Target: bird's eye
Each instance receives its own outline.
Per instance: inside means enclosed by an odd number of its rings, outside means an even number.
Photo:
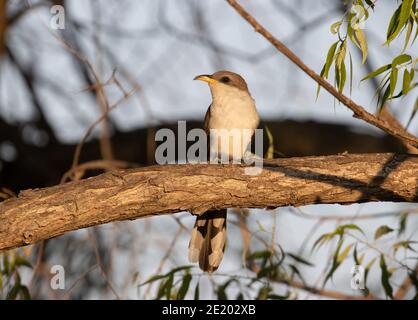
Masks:
[[[230,82],[230,78],[226,76],[222,77],[220,80],[220,82],[225,83],[229,83]]]

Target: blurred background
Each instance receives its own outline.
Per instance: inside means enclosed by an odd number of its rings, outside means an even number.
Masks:
[[[272,133],[276,157],[378,152],[406,152],[403,145],[374,127],[354,118],[349,110],[323,90],[316,99],[316,84],[261,37],[225,1],[169,0],[70,0],[40,1],[0,0],[0,188],[3,194],[17,194],[24,189],[46,187],[120,168],[154,165],[155,133],[161,127],[177,128],[177,120],[187,120],[189,128],[200,127],[211,98],[208,87],[192,80],[196,75],[223,70],[235,71],[245,78],[263,121]],[[335,243],[311,252],[312,243],[323,233],[333,231],[338,224],[355,222],[372,238],[377,226],[386,225],[398,230],[403,218],[408,221],[400,236],[412,241],[417,238],[416,204],[369,203],[348,206],[320,205],[272,210],[231,210],[229,217],[229,239],[224,260],[217,273],[209,277],[196,268],[180,270],[174,280],[184,284],[186,274],[193,275],[186,298],[193,298],[198,287],[200,298],[257,298],[268,283],[271,293],[288,298],[337,298],[330,295],[317,295],[297,287],[305,285],[320,287],[332,260]],[[174,215],[114,223],[78,231],[17,251],[31,262],[33,268],[23,268],[22,280],[28,287],[32,298],[72,299],[115,298],[143,299],[156,297],[158,290],[157,282],[140,286],[151,276],[168,272],[177,266],[187,266],[187,246],[194,219],[188,212]],[[258,1],[240,0],[241,4],[318,74],[324,63],[328,49],[335,39],[329,30],[330,25],[341,18],[349,9],[346,1],[324,0],[268,0]],[[372,113],[376,111],[376,81],[359,82],[366,74],[391,61],[402,50],[402,43],[395,42],[388,48],[383,46],[390,17],[399,4],[395,1],[378,1],[365,26],[369,47],[369,59],[361,65],[361,52],[351,47],[354,68],[351,98]],[[294,285],[281,281],[257,280],[257,273],[243,263],[250,252],[264,252],[267,243],[296,257],[282,270]],[[350,287],[351,272],[354,262],[351,256],[335,273],[324,289],[354,296],[361,294]],[[389,103],[390,111],[404,127],[409,120],[417,92]],[[52,290],[49,285],[50,267],[58,264],[64,266],[66,273],[66,290]],[[368,287],[375,296],[384,297],[378,260],[370,269]],[[56,31],[50,27],[53,4],[65,7],[65,29]],[[372,246],[388,251],[398,239],[395,233]],[[392,261],[387,261],[394,268],[393,285],[400,285],[407,274]],[[363,244],[365,266],[376,256],[376,252]],[[418,134],[418,120],[413,120],[408,129],[413,135]],[[417,44],[406,50],[417,53]],[[405,264],[414,266],[414,259],[407,259]],[[79,164],[78,171],[70,170]]]

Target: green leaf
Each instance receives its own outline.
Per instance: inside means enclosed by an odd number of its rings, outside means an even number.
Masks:
[[[401,4],[397,9],[392,16],[388,27],[387,34],[387,43],[392,35],[397,27],[397,26],[399,22],[399,17],[401,8]]]
[[[31,300],[31,296],[29,291],[27,287],[25,286],[20,286],[20,293],[23,299],[26,300]]]
[[[372,258],[374,259],[370,260],[365,269],[366,271],[371,269],[371,268],[375,262],[377,258]]]
[[[289,295],[282,296],[282,295],[273,294],[269,294],[268,297],[268,299],[275,300],[287,300],[289,297]]]
[[[305,281],[301,273],[297,267],[295,265],[291,264],[290,263],[289,267],[292,271],[292,279],[294,275],[297,275],[302,282],[305,283]]]
[[[217,292],[218,300],[228,300],[228,298],[226,292],[227,287],[233,282],[237,281],[236,280],[232,278],[225,282],[223,285],[219,286],[218,287]]]
[[[341,264],[345,259],[351,250],[352,246],[353,248],[354,243],[350,244],[349,244],[337,258],[338,265],[339,264]]]
[[[356,225],[354,224],[345,224],[347,225],[342,225],[337,227],[332,233],[327,233],[320,236],[315,242],[312,248],[312,252],[318,245],[318,248],[330,240],[334,237],[338,235],[342,237],[347,229],[354,230],[358,231],[365,235],[362,229]]]
[[[340,250],[344,241],[343,237],[341,236],[340,236],[336,250],[333,256],[332,266],[331,266],[330,270],[327,274],[324,280],[323,286],[325,286],[325,285],[330,278],[332,278],[332,277],[334,273],[340,265],[342,263],[338,261],[338,257],[340,256]]]
[[[344,61],[344,59],[339,66],[336,64],[336,74],[337,84],[339,92],[342,92],[344,88],[346,80],[346,67]]]
[[[330,68],[332,64],[334,57],[337,45],[338,45],[339,41],[337,41],[331,46],[327,54],[326,62],[325,64],[325,68],[323,76],[326,78],[328,78]]]
[[[404,26],[408,20],[412,9],[412,7],[414,0],[403,0],[403,1],[400,8],[400,12],[397,21],[396,28],[394,28],[394,30],[390,35],[387,40],[385,44],[389,45],[392,40],[395,39]]]
[[[391,228],[386,225],[382,225],[377,229],[375,233],[374,238],[376,240],[383,236],[384,235],[394,231],[395,230]]]
[[[408,129],[410,125],[418,110],[418,98],[417,98],[411,115],[406,126],[406,129]]]
[[[267,232],[266,231],[266,230],[259,220],[256,220],[257,226],[258,224],[259,231]]]
[[[408,70],[404,70],[403,80],[403,84],[402,89],[403,95],[406,95],[408,92],[410,88],[411,79],[410,74]]]
[[[10,266],[8,256],[8,254],[4,253],[3,256],[3,270],[6,275],[8,275],[11,270],[10,271]]]
[[[357,243],[354,248],[354,252],[353,255],[354,261],[356,265],[361,265],[361,262],[358,257],[357,248]]]
[[[263,266],[257,273],[257,279],[260,279],[265,277],[270,278],[271,274],[276,270],[276,266],[272,265],[268,265],[270,266]]]
[[[324,234],[319,237],[315,242],[311,250],[312,251],[314,251],[317,246],[318,248],[318,249],[325,243],[332,239],[332,237],[336,234],[329,233],[328,234]]]
[[[190,274],[191,273],[186,273],[186,274],[183,278],[182,284],[177,294],[177,299],[180,300],[184,300],[185,297],[189,288],[192,277]]]
[[[195,288],[194,295],[194,300],[199,300],[200,295],[199,288],[199,281],[198,281]]]
[[[410,55],[406,54],[401,54],[393,59],[392,64],[392,69],[401,64],[408,62],[412,60],[412,57]]]
[[[374,259],[370,260],[365,269],[367,273],[371,268],[372,268],[377,259],[378,258],[372,258]]]
[[[179,272],[180,271],[182,271],[188,270],[194,267],[190,265],[185,265],[187,266],[183,266],[177,267],[173,269],[168,273],[167,272],[166,276]]]
[[[14,258],[14,264],[17,266],[25,266],[31,268],[32,268],[32,264],[27,260],[21,256],[20,255],[16,255]]]
[[[239,292],[236,298],[236,300],[244,300],[244,296],[242,292]]]
[[[274,157],[274,143],[273,136],[267,125],[265,125],[266,132],[268,140],[268,148],[265,156],[267,160],[268,159],[273,159]]]
[[[390,97],[391,100],[396,99],[403,96],[404,94],[403,90],[401,90],[397,95],[392,97],[391,99]],[[416,87],[418,86],[418,82],[413,84],[409,87],[408,91],[410,91]]]
[[[403,47],[402,51],[403,53],[406,49],[410,40],[410,39],[412,32],[414,24],[414,21],[411,17],[408,22],[406,34],[404,43],[404,47]]]
[[[175,268],[163,275],[157,275],[153,276],[149,279],[143,283],[139,285],[139,287],[153,282],[167,278],[167,280],[165,281],[161,281],[157,293],[157,298],[155,299],[161,299],[165,294],[167,298],[167,299],[171,299],[171,292],[173,285],[175,272],[176,273],[180,271],[187,271],[192,268],[194,267],[192,266],[181,266],[176,268]]]
[[[393,289],[390,283],[390,278],[392,275],[388,270],[385,261],[383,254],[382,256],[381,254],[380,258],[381,278],[381,282],[387,296],[393,299]]]
[[[417,241],[413,241],[408,240],[404,241],[400,241],[396,243],[393,245],[394,253],[395,255],[397,251],[397,250],[401,248],[402,248],[416,252],[415,249],[410,246],[412,244],[416,244],[418,243]]]
[[[16,300],[17,298],[17,296],[20,290],[20,283],[15,283],[11,289],[8,293],[6,297],[6,300]]]
[[[388,85],[385,90],[383,95],[381,99],[380,106],[378,101],[378,105],[379,111],[382,110],[383,107],[387,100],[388,100],[390,91],[390,86]]]
[[[153,276],[149,279],[143,283],[141,284],[138,285],[141,286],[142,286],[158,280],[162,279],[167,277],[167,275],[157,275]]]
[[[375,5],[372,0],[365,0],[366,4],[374,10]]]
[[[336,233],[343,235],[346,229],[348,229],[355,230],[360,232],[364,235],[365,235],[364,231],[361,228],[354,224],[348,224],[340,226],[336,229]]]
[[[346,68],[344,60],[342,64],[341,75],[340,92],[342,92],[345,86],[347,74],[346,76]]]
[[[398,237],[405,232],[406,228],[406,224],[408,216],[408,213],[403,213],[400,215],[399,224],[398,233]]]
[[[353,41],[360,50],[361,50],[362,54],[362,64],[364,64],[367,58],[368,54],[368,45],[364,31],[361,29],[355,29],[354,32],[354,37],[351,38],[356,40],[354,41]]]
[[[387,86],[387,90],[389,94],[389,86],[388,86],[390,79],[390,72],[388,72],[379,82],[378,87],[377,85],[375,96],[377,96],[377,106],[381,105],[380,104],[380,100],[381,100],[383,96],[381,94],[386,86]]]
[[[401,90],[398,94],[390,98],[389,100],[393,100],[398,98],[402,96],[403,96],[403,90]]]
[[[347,42],[345,39],[340,45],[339,49],[336,55],[336,64],[338,67],[338,69],[342,69],[342,65],[345,59],[346,54]]]
[[[165,286],[166,282],[162,281],[161,281],[158,288],[157,293],[156,300],[160,300],[164,295],[165,291]]]
[[[338,21],[334,23],[333,23],[330,28],[330,30],[332,34],[336,34],[338,31],[342,23],[342,21]]]
[[[331,46],[328,51],[326,61],[321,71],[320,76],[327,79],[329,75],[329,71],[331,66],[334,59],[336,49],[339,42],[339,40],[332,45]],[[317,95],[316,93],[317,98],[318,98],[321,86],[318,83],[317,91]]]
[[[416,293],[415,300],[417,300],[418,294],[418,280],[417,273],[415,272],[408,272],[409,277],[415,289]]]
[[[367,282],[367,278],[370,270],[373,265],[377,259],[376,257],[374,258],[370,261],[369,262],[366,267],[365,270],[365,285]]]
[[[166,282],[164,286],[165,296],[166,294],[166,299],[169,300],[171,299],[171,291],[173,287],[174,277],[174,273],[171,273]]]
[[[410,16],[413,4],[414,4],[414,0],[403,0],[399,17],[399,23],[394,33],[397,34],[400,32],[403,27],[407,22]]]
[[[390,87],[389,94],[388,98],[392,97],[396,87],[398,76],[398,70],[395,66],[395,68],[392,68],[392,71],[390,77],[390,82],[389,89]]]
[[[308,261],[304,259],[299,256],[295,255],[291,253],[287,253],[288,257],[289,256],[296,261],[302,264],[309,266],[313,266],[313,264]]]
[[[411,44],[411,47],[415,42],[415,41],[418,37],[418,28],[416,28],[415,34]],[[418,25],[418,22],[416,22],[417,23]]]
[[[138,286],[142,286],[149,283],[166,278],[180,271],[187,270],[188,270],[194,267],[192,266],[181,266],[173,269],[167,273],[163,275],[157,275],[153,276],[149,279],[143,283]]]
[[[247,261],[248,260],[267,259],[271,257],[271,251],[267,250],[262,250],[264,251],[257,251],[253,253],[249,256],[247,257]]]
[[[256,299],[259,300],[264,300],[268,299],[268,297],[270,293],[273,290],[268,286],[264,286],[266,287],[262,287],[259,291],[258,295]]]
[[[390,69],[391,68],[391,64],[386,64],[388,65],[383,66],[368,74],[368,75],[361,79],[361,81],[362,81],[375,77],[380,74]]]

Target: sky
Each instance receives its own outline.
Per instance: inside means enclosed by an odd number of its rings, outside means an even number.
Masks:
[[[190,7],[184,0],[99,1],[71,0],[67,9],[67,18],[77,23],[83,50],[102,80],[109,79],[115,67],[117,74],[127,74],[131,81],[121,78],[121,83],[128,92],[136,82],[141,86],[141,93],[130,98],[113,111],[111,116],[120,130],[129,130],[172,121],[202,119],[211,100],[208,88],[192,79],[197,75],[211,73],[223,69],[237,72],[245,78],[262,119],[281,119],[309,120],[350,125],[352,130],[382,134],[379,130],[353,117],[345,106],[334,103],[334,99],[323,90],[316,100],[316,84],[281,54],[276,51],[222,0],[191,1],[197,7],[202,19],[200,31],[196,27]],[[39,88],[46,107],[45,112],[61,141],[72,143],[79,141],[85,131],[98,117],[100,112],[74,69],[73,59],[49,28],[50,13],[45,9],[40,9],[21,21],[19,27],[11,30],[9,35],[11,46],[17,48],[20,59],[27,65],[33,65],[34,71],[39,78]],[[319,73],[325,60],[328,49],[336,40],[329,30],[331,24],[342,17],[331,0],[297,0],[257,1],[241,0],[241,4],[246,8],[270,31],[287,45],[310,67]],[[390,62],[400,51],[402,42],[395,42],[388,48],[383,46],[387,24],[396,5],[396,1],[379,1],[374,12],[364,26],[369,43],[369,58],[374,69]],[[276,239],[286,251],[296,252],[303,238],[312,226],[312,220],[297,217],[286,208],[276,209]],[[13,70],[5,69],[1,87],[2,102],[9,102],[14,96],[16,103],[2,103],[1,112],[10,122],[28,119],[34,115],[28,97],[13,84]],[[313,215],[328,214],[360,214],[386,212],[414,206],[410,205],[372,203],[347,206],[333,205],[302,206],[302,212]],[[370,83],[358,81],[368,72],[362,65],[357,48],[350,46],[354,64],[354,83],[351,98],[371,112],[375,111],[374,91]],[[146,248],[157,238],[171,240],[177,225],[167,217],[152,218],[154,231],[153,237],[143,240]],[[235,272],[242,267],[235,265],[240,251],[239,231],[229,232],[231,238],[221,272]],[[417,91],[404,98],[393,102],[390,106],[402,123],[407,123]],[[351,265],[342,266],[331,285],[353,294],[349,286]],[[249,224],[255,226],[259,223],[271,229],[273,212],[253,209]],[[183,234],[176,245],[180,253],[174,260],[180,265],[187,264],[188,234]],[[306,272],[316,274],[320,272],[328,252],[324,250],[311,256],[309,250],[303,253],[320,266]],[[152,262],[146,265],[138,261],[143,280],[156,269]],[[122,93],[114,85],[105,88],[112,102],[117,101]],[[316,231],[316,237],[335,228],[335,223],[327,222]],[[361,221],[360,226],[373,233],[377,221]],[[143,253],[153,261],[158,261],[160,254],[151,248]],[[397,224],[393,218],[379,219],[379,224]],[[418,119],[409,126],[413,134],[418,134]],[[187,214],[183,221],[190,229],[194,218]],[[140,231],[144,229],[142,221],[132,222]],[[408,52],[416,54],[418,47],[416,43]],[[297,31],[301,25],[308,25],[307,30]],[[370,279],[378,279],[380,273],[373,273]],[[135,287],[129,294],[135,298]],[[321,21],[312,26],[311,21]],[[66,29],[61,34],[74,31]],[[214,46],[207,45],[209,40]]]
[[[192,80],[196,75],[226,69],[239,72],[246,80],[263,119],[307,119],[346,124],[376,132],[371,126],[351,117],[351,112],[345,107],[338,104],[334,107],[334,99],[327,92],[322,92],[316,101],[316,84],[282,55],[276,51],[222,0],[214,0],[198,6],[211,41],[228,54],[219,54],[198,40],[203,35],[195,28],[190,10],[185,1],[126,1],[108,2],[99,11],[87,1],[72,0],[66,13],[82,27],[82,45],[103,80],[109,79],[115,66],[119,72],[128,72],[131,79],[142,87],[143,94],[131,98],[111,113],[119,128],[127,130],[161,122],[192,119],[202,119],[210,102],[210,96],[208,88]],[[13,29],[10,36],[12,44],[21,47],[21,57],[29,63],[35,59],[39,62],[35,67],[45,80],[59,85],[63,92],[54,91],[49,84],[42,84],[42,97],[48,106],[48,115],[62,140],[76,142],[91,122],[98,116],[98,112],[73,69],[73,63],[63,45],[57,42],[48,27],[50,15],[47,10],[39,10],[20,23],[32,25],[29,35],[27,26]],[[323,64],[329,47],[337,39],[329,31],[329,26],[342,16],[331,1],[262,1],[256,5],[250,1],[242,1],[243,5],[279,39],[287,45],[310,67],[319,73]],[[383,47],[385,33],[378,31],[386,28],[388,17],[395,7],[385,2],[376,6],[376,10],[365,24],[366,32],[369,42],[369,57],[374,69],[391,61],[400,49],[401,42],[396,42],[389,48]],[[351,46],[355,71],[351,98],[372,112],[376,106],[373,89],[369,82],[358,82],[368,72],[361,66],[359,51]],[[415,96],[412,94],[390,105],[396,114],[401,114],[400,120],[404,123],[408,120]],[[18,111],[9,117],[27,117],[31,114],[27,99],[22,96]],[[106,89],[114,102],[121,94],[114,85]],[[299,33],[297,27],[318,20],[322,22]],[[85,123],[81,123],[72,114],[72,110],[84,112]],[[104,49],[100,51],[92,40],[92,33],[98,33],[99,41]],[[111,64],[102,51],[110,51],[117,61]],[[63,93],[70,97],[72,102],[61,103]],[[415,120],[411,127],[411,132],[416,131],[417,125]],[[414,52],[418,48],[416,43],[409,51]],[[152,109],[151,116],[145,109]]]

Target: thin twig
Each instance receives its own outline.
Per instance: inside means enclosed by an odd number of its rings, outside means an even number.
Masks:
[[[75,180],[80,180],[87,170],[108,170],[123,169],[136,166],[136,164],[124,161],[110,160],[94,160],[96,161],[91,161],[78,165],[74,168],[72,168],[63,175],[61,179],[60,184],[65,183],[68,179]]]
[[[304,213],[300,208],[295,208],[291,207],[293,208],[288,208],[288,212],[298,217],[308,219],[312,219],[321,221],[334,220],[338,221],[351,220],[364,220],[384,218],[391,217],[403,214],[411,215],[418,214],[418,209],[402,210],[370,214],[354,215],[341,216],[337,215],[316,215]]]
[[[92,266],[89,269],[84,272],[79,276],[65,293],[64,295],[68,300],[70,293],[74,288],[83,278],[87,276],[88,272],[89,273],[98,267],[98,265],[96,264]]]
[[[184,230],[182,225],[181,224],[178,230],[168,248],[165,254],[161,260],[156,272],[155,271],[155,275],[159,275],[161,272],[164,266],[176,244],[177,243],[180,236]],[[152,287],[153,283],[152,281],[148,286],[145,292],[144,297],[146,298],[148,297]]]
[[[117,107],[118,107],[121,102],[129,97],[135,93],[138,89],[139,88],[135,87],[125,95],[114,104],[104,113],[90,126],[81,140],[77,146],[75,151],[73,160],[72,169],[74,169],[77,165],[78,164],[82,148],[87,139],[91,134],[94,128],[105,119],[110,112]]]
[[[107,275],[101,258],[99,250],[97,246],[97,242],[92,233],[92,229],[88,229],[88,233],[92,243],[95,254],[97,264],[102,274],[102,275],[106,282],[109,288],[118,300],[120,300],[120,296],[119,296]]]
[[[412,286],[413,284],[411,277],[407,276],[406,277],[394,295],[394,299],[400,300],[404,299],[406,295]],[[417,274],[418,276],[418,264],[417,264],[414,271],[416,277]]]

